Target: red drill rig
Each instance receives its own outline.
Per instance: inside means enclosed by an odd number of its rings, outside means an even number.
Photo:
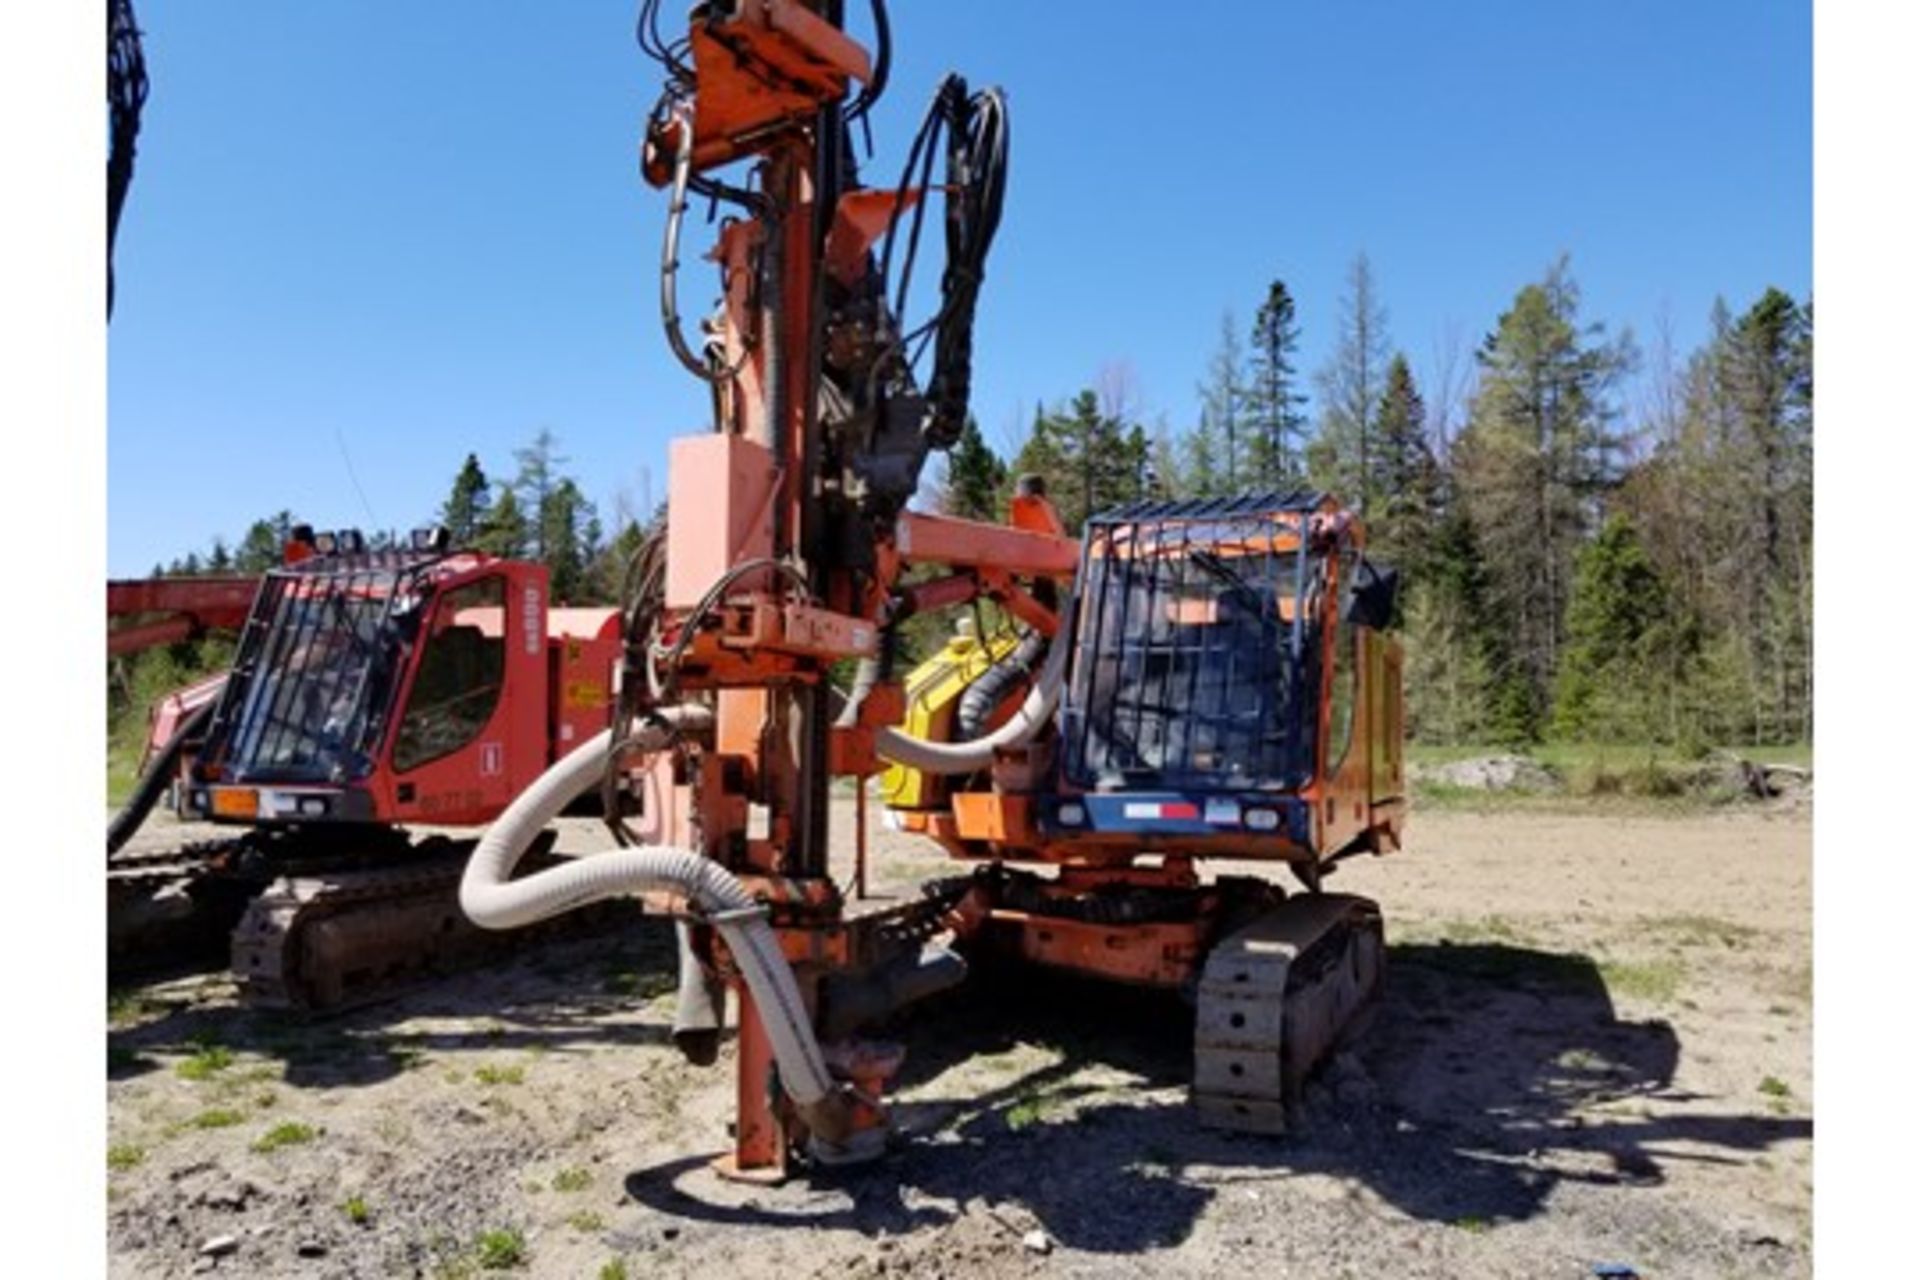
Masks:
[[[958,438],[968,399],[974,306],[1004,194],[1008,120],[1002,95],[951,77],[940,87],[893,189],[861,185],[850,139],[886,83],[890,40],[884,5],[874,0],[875,55],[847,36],[838,0],[719,0],[694,6],[685,31],[666,37],[648,0],[639,39],[668,77],[645,133],[643,174],[670,192],[662,269],[662,317],[679,360],[712,388],[713,431],[672,446],[668,529],[637,561],[614,725],[529,787],[480,841],[461,887],[462,906],[485,927],[511,929],[605,898],[645,893],[677,913],[682,945],[676,1040],[699,1062],[713,1059],[725,986],[738,997],[737,1120],[722,1172],[777,1180],[797,1155],[824,1163],[869,1158],[885,1147],[884,1089],[901,1050],[855,1039],[861,1027],[964,977],[967,948],[1198,994],[1196,1095],[1210,1123],[1271,1130],[1284,1123],[1286,1096],[1377,989],[1383,951],[1379,912],[1366,900],[1319,891],[1338,858],[1398,847],[1402,817],[1397,646],[1383,635],[1394,581],[1365,562],[1362,528],[1332,500],[1308,493],[1132,506],[1093,520],[1079,543],[1066,535],[1038,483],[1026,485],[1002,526],[907,512],[927,455]],[[829,873],[828,778],[870,775],[884,758],[947,780],[906,820],[976,867],[907,904],[848,903]],[[904,736],[893,637],[902,618],[986,597],[1029,630],[1025,668],[995,667],[970,739],[938,742]],[[560,807],[609,778],[643,779],[640,822],[613,825],[621,848],[514,879],[521,854]],[[682,336],[676,294],[679,228],[690,194],[729,206],[715,249],[722,301],[697,348]],[[937,310],[918,325],[904,315],[922,226],[937,194],[946,250]],[[1291,898],[1265,878],[1203,876],[1212,857],[1287,862],[1308,890]],[[827,676],[841,662],[857,668],[852,694],[837,696]]]
[[[492,820],[551,763],[606,725],[620,643],[617,609],[549,607],[544,566],[447,548],[444,531],[421,531],[407,548],[370,552],[356,531],[294,538],[285,565],[258,578],[174,579],[108,584],[109,615],[149,619],[109,631],[110,654],[164,642],[210,627],[239,631],[232,669],[163,700],[152,712],[148,762],[129,802],[109,825],[109,940],[115,968],[147,967],[195,950],[230,945],[235,977],[249,1002],[320,1010],[377,998],[408,980],[472,957],[488,940],[459,914],[454,890],[472,841],[456,834],[414,839],[407,826],[473,827]],[[180,815],[241,830],[234,838],[138,852],[121,849],[163,794],[172,792]]]

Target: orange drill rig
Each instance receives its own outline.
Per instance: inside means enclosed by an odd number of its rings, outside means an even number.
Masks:
[[[614,724],[525,791],[479,843],[461,886],[462,907],[480,925],[509,930],[609,897],[644,895],[677,915],[682,973],[674,1037],[695,1061],[712,1061],[727,987],[737,996],[736,1120],[723,1174],[778,1180],[796,1156],[827,1163],[869,1158],[885,1148],[885,1088],[902,1051],[857,1038],[862,1027],[963,978],[968,948],[1198,994],[1196,1095],[1209,1122],[1270,1130],[1283,1124],[1286,1096],[1377,989],[1384,946],[1377,907],[1319,888],[1338,858],[1398,847],[1402,819],[1398,648],[1381,631],[1392,609],[1393,577],[1366,564],[1361,526],[1329,498],[1305,494],[1135,505],[1093,520],[1080,541],[1067,537],[1039,482],[1024,485],[1003,526],[906,511],[928,454],[956,441],[967,408],[974,306],[1004,192],[1008,121],[1001,93],[944,81],[891,190],[860,185],[850,135],[885,85],[890,41],[884,5],[874,0],[875,56],[847,36],[838,0],[712,0],[669,40],[648,0],[639,37],[669,78],[647,127],[642,172],[669,190],[661,309],[675,354],[712,389],[713,431],[673,443],[668,530],[638,557]],[[977,867],[908,904],[848,902],[829,872],[828,778],[871,776],[885,759],[932,778],[902,820]],[[946,723],[975,735],[943,742],[904,734],[894,635],[904,617],[987,598],[1028,630],[1017,657],[979,677],[985,707]],[[620,848],[515,878],[523,853],[560,808],[614,778],[645,798],[638,822],[613,824]],[[722,300],[697,350],[681,335],[676,292],[679,229],[690,193],[733,207],[716,245]],[[914,257],[935,195],[947,250],[937,310],[917,326],[904,318]],[[1291,897],[1265,879],[1204,876],[1208,858],[1287,862],[1308,891]],[[828,675],[841,662],[857,670],[851,694],[837,695]]]

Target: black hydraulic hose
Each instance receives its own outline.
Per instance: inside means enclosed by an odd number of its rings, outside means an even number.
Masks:
[[[140,828],[172,777],[186,742],[203,734],[220,700],[214,696],[186,718],[141,774],[128,801],[108,822],[107,851],[109,855],[118,851]]]
[[[108,0],[108,93],[110,134],[107,173],[108,201],[108,313],[111,317],[113,302],[113,250],[124,202],[133,177],[137,137],[149,86],[139,32],[130,0]]]
[[[956,741],[966,741],[981,737],[993,713],[1020,682],[1030,677],[1047,649],[1047,638],[1037,630],[1028,632],[1005,657],[997,661],[966,687],[956,712]]]

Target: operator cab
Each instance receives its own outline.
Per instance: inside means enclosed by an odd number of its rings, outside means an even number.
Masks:
[[[1386,653],[1376,634],[1392,614],[1393,576],[1364,564],[1358,527],[1331,497],[1297,492],[1187,501],[1134,503],[1090,520],[1085,529],[1076,607],[1067,641],[1073,646],[1061,705],[1057,765],[1062,786],[1039,807],[1041,828],[1053,839],[1117,837],[1281,841],[1304,853],[1329,854],[1375,830],[1370,743],[1389,741],[1385,726],[1368,723],[1396,701],[1374,695],[1386,673],[1367,673]]]
[[[443,542],[379,551],[322,537],[319,549],[265,575],[240,640],[236,660],[189,778],[185,807],[197,817],[255,823],[422,820],[454,823],[487,820],[509,797],[514,778],[546,763],[540,705],[516,710],[504,695],[515,670],[532,695],[544,689],[544,569],[472,553],[446,553]]]

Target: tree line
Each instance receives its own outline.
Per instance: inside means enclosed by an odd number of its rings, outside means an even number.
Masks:
[[[609,537],[595,504],[587,498],[577,479],[565,470],[568,462],[553,431],[541,430],[528,445],[513,452],[513,469],[499,478],[489,474],[477,454],[469,452],[454,475],[447,498],[431,517],[447,529],[453,547],[479,550],[505,558],[537,561],[549,567],[551,598],[560,605],[616,604],[625,567],[642,533],[630,514],[618,513],[615,532]],[[152,569],[152,577],[261,573],[282,563],[284,548],[299,521],[291,511],[283,510],[254,521],[237,541],[216,537],[206,553],[192,552]],[[401,531],[377,530],[366,534],[370,549],[383,550],[400,544],[407,535]]]
[[[1146,422],[1124,375],[1113,371],[1060,403],[1036,406],[1018,448],[1002,458],[970,419],[934,487],[933,503],[950,514],[998,520],[1020,475],[1041,474],[1070,528],[1126,500],[1304,488],[1330,491],[1364,517],[1370,557],[1400,569],[1409,730],[1418,741],[1525,744],[1549,738],[1698,745],[1808,741],[1812,733],[1812,304],[1770,287],[1738,313],[1716,302],[1705,342],[1684,357],[1657,343],[1639,402],[1627,404],[1627,381],[1645,359],[1632,338],[1582,316],[1580,291],[1564,258],[1519,289],[1471,354],[1445,361],[1423,388],[1405,351],[1394,344],[1379,287],[1364,254],[1348,270],[1325,365],[1308,376],[1297,365],[1302,318],[1285,282],[1268,282],[1244,332],[1228,312],[1197,390],[1195,419],[1181,428]],[[436,515],[458,545],[547,564],[556,603],[614,603],[641,528],[623,511],[611,535],[544,429],[497,474],[469,452]],[[258,572],[277,564],[295,517],[284,510],[254,522],[240,538],[154,568],[155,574]]]
[[[1069,526],[1126,500],[1305,488],[1332,492],[1364,518],[1370,557],[1399,568],[1409,728],[1418,741],[1526,744],[1548,739],[1706,745],[1810,740],[1812,732],[1812,304],[1770,287],[1738,314],[1716,302],[1707,340],[1682,360],[1663,342],[1654,350],[1644,403],[1627,404],[1627,380],[1644,362],[1634,339],[1582,316],[1580,290],[1564,257],[1517,291],[1470,357],[1442,365],[1431,397],[1392,338],[1380,289],[1363,254],[1347,273],[1327,363],[1309,378],[1297,366],[1301,319],[1285,282],[1271,281],[1244,333],[1229,313],[1197,391],[1198,414],[1184,429],[1150,428],[1116,387],[1089,388],[1033,416],[1020,447],[1004,460],[971,422],[948,459],[937,502],[952,515],[998,519],[1019,475],[1040,472]]]

